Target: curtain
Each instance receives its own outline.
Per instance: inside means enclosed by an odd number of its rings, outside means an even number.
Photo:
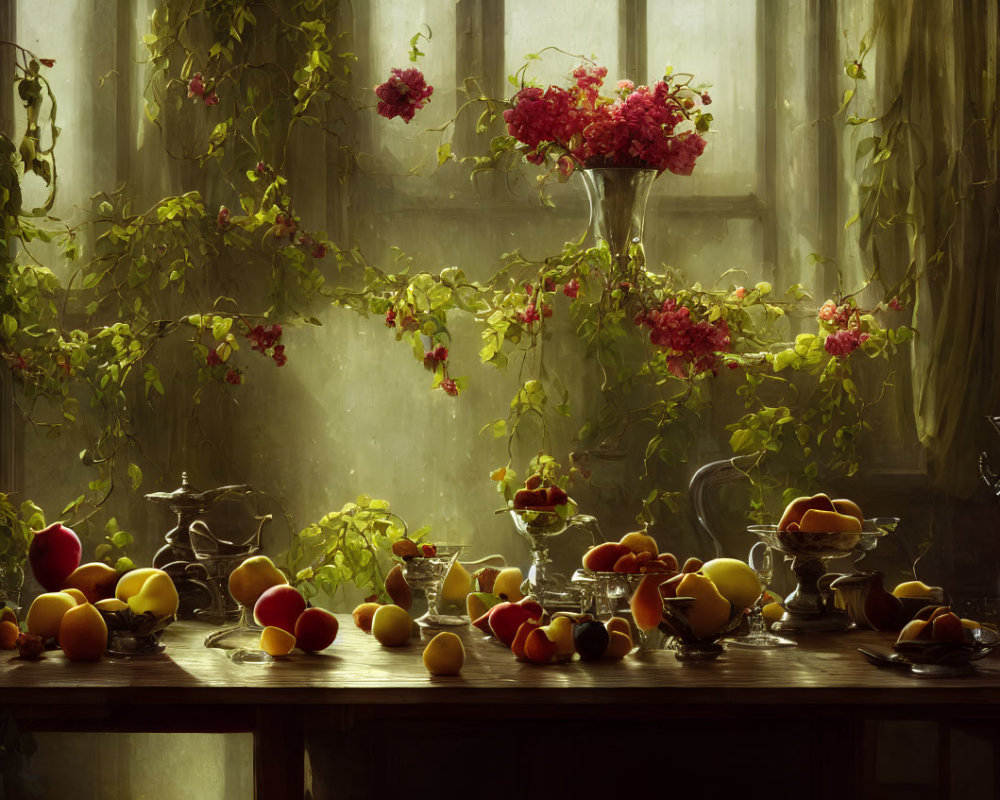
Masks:
[[[877,89],[880,108],[887,109],[881,121],[882,146],[891,151],[884,183],[886,188],[870,240],[871,252],[886,281],[910,292],[906,269],[922,277],[916,292],[908,295],[917,335],[912,361],[914,410],[918,433],[927,451],[933,481],[939,489],[965,497],[977,486],[976,456],[991,433],[983,415],[998,413],[997,357],[1000,352],[1000,330],[997,326],[1000,225],[998,205],[998,44],[1000,37],[997,0],[956,0],[952,2],[910,2],[906,0],[877,0],[874,24],[881,27]],[[882,223],[893,217],[912,221],[909,226],[893,225],[880,230]]]

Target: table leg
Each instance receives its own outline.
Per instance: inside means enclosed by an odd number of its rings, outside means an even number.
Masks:
[[[254,732],[254,756],[255,800],[297,800],[305,796],[305,755],[303,717],[301,709],[297,706],[279,706],[261,705],[257,711],[257,720]]]

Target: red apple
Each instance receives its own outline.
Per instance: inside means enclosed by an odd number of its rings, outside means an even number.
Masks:
[[[525,598],[516,603],[501,603],[495,606],[490,610],[488,619],[489,625],[494,637],[505,645],[510,647],[521,624],[530,619],[541,620],[544,610],[538,602],[529,598]]]
[[[331,645],[337,636],[339,624],[336,616],[325,609],[314,607],[305,609],[299,616],[294,625],[294,632],[297,647],[308,652],[317,652],[325,649]]]
[[[48,592],[59,591],[68,577],[80,565],[82,548],[80,541],[74,531],[60,523],[54,523],[43,530],[35,532],[29,546],[29,561],[33,574],[40,585]]]
[[[261,594],[254,607],[254,621],[262,627],[274,626],[294,634],[297,619],[306,609],[306,601],[300,592],[292,586],[283,584],[270,587]]]

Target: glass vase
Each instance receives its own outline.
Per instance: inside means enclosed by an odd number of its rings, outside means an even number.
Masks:
[[[642,246],[643,228],[647,200],[653,183],[659,174],[656,170],[628,167],[585,168],[582,173],[590,202],[591,228],[597,241],[606,243],[610,251],[612,264],[612,277],[622,280],[635,281],[639,271],[644,267],[644,255]]]
[[[25,578],[24,568],[15,563],[0,563],[0,606],[6,605],[12,608],[17,614],[20,610],[20,598]]]

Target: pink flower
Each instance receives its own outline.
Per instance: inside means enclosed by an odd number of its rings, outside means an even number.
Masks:
[[[225,381],[230,384],[234,385],[238,385],[242,383],[242,375],[235,369],[229,369],[225,376]]]
[[[431,371],[435,370],[438,364],[448,361],[448,349],[440,345],[435,348],[425,353],[423,361],[425,367]]]
[[[897,297],[893,297],[888,303],[889,307],[896,311],[900,311],[904,308]]]
[[[311,253],[311,256],[316,259],[320,259],[324,257],[327,253],[327,249],[325,245],[319,242],[315,243]]]
[[[224,229],[228,227],[230,223],[230,210],[225,206],[221,206],[218,213],[217,220],[217,225],[220,229]]]
[[[450,396],[458,396],[458,389],[455,381],[449,378],[445,378],[441,381],[440,386],[444,392]]]
[[[733,293],[737,300],[743,300],[746,296],[747,293],[745,287],[741,286],[737,286]]]
[[[684,378],[691,369],[695,374],[710,371],[715,375],[721,364],[721,354],[731,351],[730,332],[724,318],[711,322],[707,320],[692,321],[690,308],[677,304],[676,298],[666,298],[660,309],[652,309],[638,315],[634,323],[650,327],[650,342],[665,350],[667,365],[674,376]]]
[[[375,88],[375,92],[379,99],[377,110],[379,114],[388,119],[401,116],[406,124],[413,118],[415,111],[420,109],[428,102],[433,90],[432,86],[427,85],[421,71],[412,67],[405,70],[393,67],[389,80]]]
[[[394,309],[389,309],[385,315],[385,323],[387,327],[396,327],[396,313]]]
[[[824,342],[824,347],[828,353],[836,357],[845,358],[862,344],[870,338],[869,334],[861,332],[859,328],[852,328],[836,331],[828,335]]]
[[[534,322],[538,321],[540,317],[534,302],[530,302],[527,306],[524,312],[519,312],[518,317],[522,323],[529,326]]]
[[[704,92],[701,96],[701,101],[703,105],[708,105],[712,103],[712,99],[708,93]]]
[[[55,59],[49,58],[40,58],[39,61],[43,66],[50,68],[54,67],[55,63]]]
[[[203,101],[206,106],[213,106],[219,104],[219,99],[214,90],[204,95]]]
[[[574,298],[578,297],[579,287],[578,279],[574,278],[563,286],[563,292],[567,297]]]
[[[836,314],[837,304],[832,300],[827,300],[820,308],[817,316],[822,320],[827,321],[833,320]]]
[[[285,345],[275,345],[273,352],[272,357],[278,367],[284,366],[287,362],[287,357],[285,353]]]
[[[215,366],[221,364],[222,362],[221,358],[218,353],[216,348],[211,349],[206,356],[206,364],[209,366]]]

